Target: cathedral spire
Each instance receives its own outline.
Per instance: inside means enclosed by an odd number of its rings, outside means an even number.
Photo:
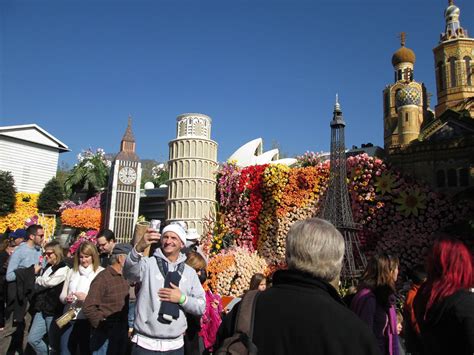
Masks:
[[[132,122],[132,118],[129,114],[128,120],[128,124],[124,134],[121,141],[120,147],[120,151],[116,158],[116,159],[137,161],[139,159],[135,152],[136,146],[135,138],[134,137],[131,126]]]
[[[128,125],[126,130],[122,139],[122,141],[133,142],[134,144],[135,140],[131,127],[132,120],[132,116],[130,114],[128,117]]]

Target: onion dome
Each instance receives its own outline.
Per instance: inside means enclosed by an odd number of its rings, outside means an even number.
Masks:
[[[453,20],[453,16],[456,20],[459,18],[460,13],[460,9],[455,5],[454,4],[452,0],[451,2],[450,0],[449,5],[446,9],[444,15],[446,19],[447,22]]]
[[[406,86],[396,92],[396,108],[407,105],[415,105],[419,106],[421,103],[421,94],[420,90],[415,87],[410,86]]]
[[[401,47],[393,54],[392,59],[392,64],[394,67],[401,63],[407,62],[410,63],[414,64],[416,60],[416,57],[413,51],[405,46],[405,33],[402,33],[400,37],[401,37]]]

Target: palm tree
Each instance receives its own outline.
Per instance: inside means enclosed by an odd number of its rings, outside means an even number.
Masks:
[[[95,154],[90,149],[78,155],[79,162],[75,165],[65,183],[65,189],[68,196],[70,196],[75,193],[85,193],[87,199],[107,186],[108,178],[110,167],[110,162],[105,159],[105,155],[102,149],[98,148]]]

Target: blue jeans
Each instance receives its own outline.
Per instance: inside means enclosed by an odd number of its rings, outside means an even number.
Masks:
[[[132,346],[132,351],[131,355],[184,355],[184,347],[183,347],[179,349],[167,351],[154,351],[146,349],[143,348],[134,343]]]
[[[77,354],[86,355],[90,354],[90,324],[88,320],[84,319],[77,320],[73,320],[67,325],[63,328],[63,332],[61,338],[61,355],[66,355]]]
[[[90,347],[93,354],[96,355],[105,355],[109,354],[118,355],[125,354],[127,350],[128,336],[128,324],[127,319],[123,321],[116,321],[112,322],[108,321],[102,321],[97,328],[91,331]]]
[[[51,327],[51,324],[53,320],[53,316],[44,316],[42,312],[37,312],[34,317],[32,323],[29,333],[28,338],[28,342],[37,354],[42,355],[48,355],[48,346],[43,340],[44,335],[48,333]]]

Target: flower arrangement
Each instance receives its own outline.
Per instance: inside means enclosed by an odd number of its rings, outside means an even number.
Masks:
[[[245,277],[250,269],[271,272],[284,266],[285,239],[290,226],[296,221],[317,215],[323,200],[329,174],[329,161],[321,161],[317,164],[291,168],[281,165],[265,165],[240,168],[230,163],[224,164],[219,172],[217,189],[219,209],[216,219],[208,221],[204,239],[204,250],[211,258],[209,266],[212,270],[208,288],[223,295],[237,295],[247,281]],[[469,207],[451,203],[446,197],[433,191],[426,185],[402,174],[379,159],[363,154],[347,158],[347,179],[354,220],[362,226],[360,237],[363,249],[369,257],[371,253],[382,251],[399,255],[401,272],[423,263],[434,233],[464,219],[470,211]],[[255,260],[263,260],[268,266],[264,267]],[[253,255],[247,260],[242,255]]]
[[[206,289],[216,292],[221,295],[228,295],[236,297],[240,297],[248,288],[252,275],[256,273],[263,273],[267,267],[266,261],[255,252],[251,252],[247,249],[239,247],[235,247],[220,254],[210,259],[207,269],[208,273],[208,279],[205,285]]]
[[[319,166],[324,160],[326,160],[323,152],[315,153],[317,152],[310,151],[306,151],[303,155],[299,156],[296,157],[298,167]]]
[[[39,223],[38,215],[37,202],[39,194],[27,193],[16,193],[16,207],[15,212],[2,217],[0,217],[0,233],[8,229],[13,230],[21,228],[26,228],[31,225]],[[45,227],[45,236],[46,240],[52,237],[54,230],[55,218],[52,216],[46,216],[42,215],[41,222],[42,226]]]
[[[63,211],[61,215],[61,219],[63,224],[69,226],[82,229],[94,229],[99,230],[101,226],[102,216],[101,210],[97,209],[87,208],[81,209],[71,208]]]
[[[60,207],[62,224],[81,229],[93,229],[100,230],[102,220],[101,203],[103,192],[101,192],[96,194],[83,203],[78,205],[71,201],[64,201]]]
[[[69,249],[70,255],[74,255],[77,250],[83,242],[88,241],[94,244],[97,244],[97,240],[96,237],[99,231],[95,230],[89,230],[85,232],[81,232]]]

